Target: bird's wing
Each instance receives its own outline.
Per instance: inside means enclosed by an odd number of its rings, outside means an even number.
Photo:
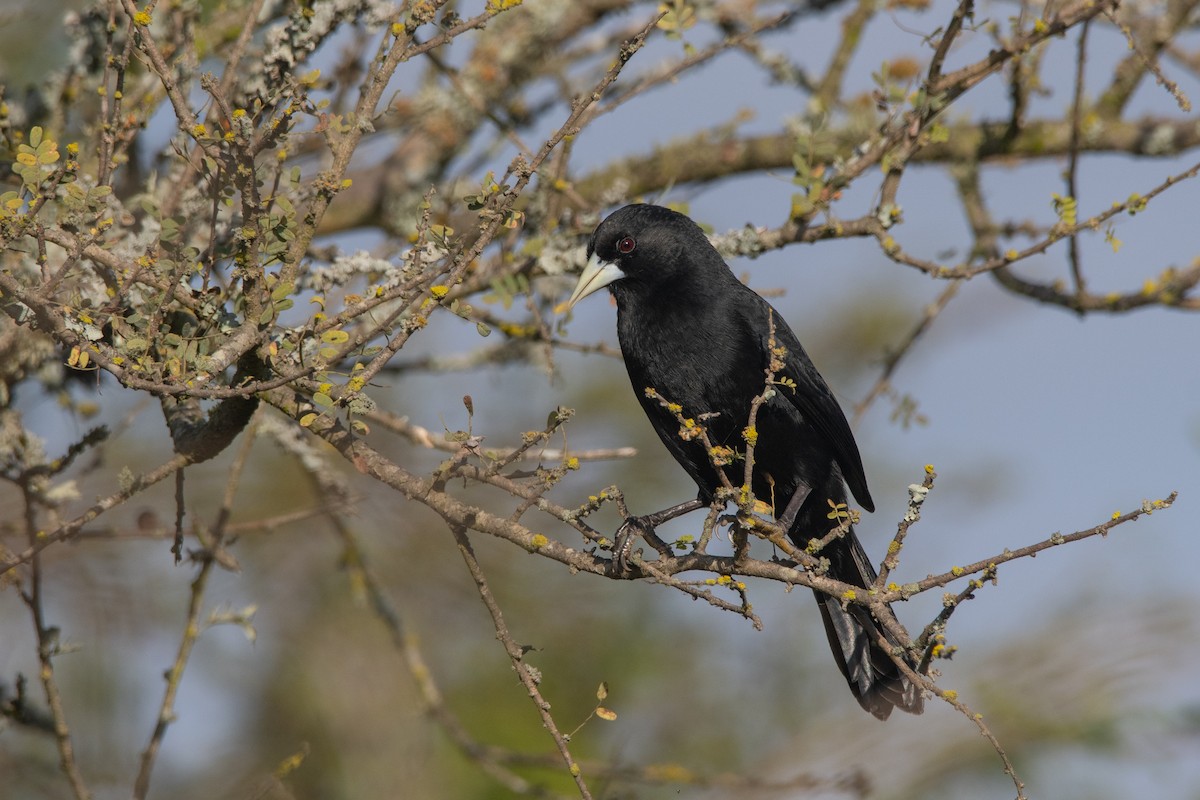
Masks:
[[[775,345],[786,349],[783,369],[776,379],[788,379],[796,385],[780,385],[776,391],[791,403],[808,423],[827,439],[842,474],[857,501],[868,511],[874,511],[874,505],[869,493],[860,454],[847,420],[832,392],[785,321],[770,305],[763,301],[764,313],[773,316]],[[771,319],[763,322],[762,348],[765,354],[769,352]]]

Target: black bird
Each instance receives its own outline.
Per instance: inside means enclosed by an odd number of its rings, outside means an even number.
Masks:
[[[635,394],[662,442],[698,485],[699,498],[645,518],[650,526],[685,511],[709,505],[721,481],[701,441],[681,439],[679,420],[656,399],[646,396],[647,388],[681,408],[685,417],[702,420],[711,444],[745,452],[744,433],[753,399],[764,391],[773,325],[775,345],[786,349],[773,396],[758,411],[752,488],[755,498],[770,504],[795,545],[805,548],[810,539],[824,537],[837,523],[829,518],[830,504],[847,502],[846,483],[863,509],[874,511],[860,456],[846,419],[832,393],[787,324],[767,302],[735,277],[699,227],[685,215],[655,205],[629,205],[611,214],[595,229],[588,246],[589,261],[566,305],[606,287],[616,300],[620,346]],[[838,599],[817,591],[816,596],[833,653],[860,706],[882,720],[896,707],[913,714],[923,711],[922,694],[902,674],[875,637],[884,629],[865,607],[852,605],[844,609]],[[828,576],[859,587],[870,587],[877,574],[853,530],[824,547],[820,555],[830,560]],[[743,485],[745,461],[735,460],[724,468],[734,488]]]

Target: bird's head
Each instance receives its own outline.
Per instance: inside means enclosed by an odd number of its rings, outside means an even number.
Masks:
[[[618,281],[623,283],[611,289],[619,300],[625,292],[652,291],[654,287],[678,282],[680,278],[714,260],[723,267],[723,263],[701,229],[686,215],[655,205],[636,204],[626,206],[613,213],[600,223],[593,233],[588,246],[589,260],[568,301],[559,308],[567,311],[583,298]]]

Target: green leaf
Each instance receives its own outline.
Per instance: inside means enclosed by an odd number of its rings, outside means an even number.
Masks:
[[[800,219],[812,212],[815,206],[806,193],[793,193],[790,212],[792,219]]]
[[[325,408],[330,408],[335,404],[331,396],[323,392],[313,393],[312,400],[315,405]]]

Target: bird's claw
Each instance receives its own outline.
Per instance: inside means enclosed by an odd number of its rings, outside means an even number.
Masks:
[[[612,549],[612,558],[617,574],[624,574],[629,570],[635,539],[640,537],[648,544],[664,559],[674,556],[671,546],[658,537],[655,531],[658,525],[705,505],[704,500],[698,498],[661,511],[643,516],[627,516],[615,535],[615,539]]]
[[[630,570],[630,559],[636,539],[640,537],[644,538],[649,534],[653,535],[653,528],[643,517],[628,517],[615,534],[612,550],[612,560],[617,574],[624,574]]]

